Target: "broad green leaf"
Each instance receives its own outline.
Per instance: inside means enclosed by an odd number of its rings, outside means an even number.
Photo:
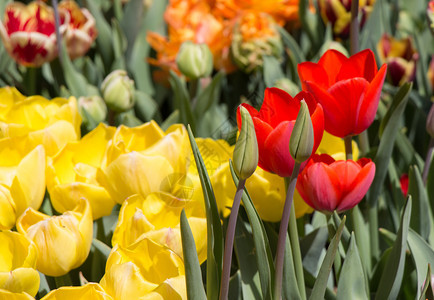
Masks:
[[[325,257],[314,285],[309,299],[315,300],[318,299],[323,299],[326,291],[328,278],[332,267],[338,246],[340,241],[341,235],[345,225],[346,217],[344,216],[341,223],[338,228],[338,229],[329,246]]]
[[[428,268],[429,263],[432,267],[434,264],[434,250],[419,234],[410,228],[407,239],[409,248],[411,252],[412,257],[416,267],[417,279],[417,293],[418,298],[420,294],[420,289],[424,283],[426,273]]]
[[[425,278],[423,290],[419,298],[419,300],[423,300],[427,299],[430,300],[434,300],[434,290],[432,284],[432,277],[431,266],[432,265],[428,264],[427,273]]]
[[[175,105],[175,109],[179,110],[180,114],[180,122],[185,125],[189,124],[191,127],[193,132],[197,132],[196,131],[195,119],[192,110],[190,102],[190,98],[188,92],[186,88],[185,80],[181,79],[177,74],[170,70],[170,78],[169,80],[173,90],[174,96]]]
[[[179,123],[180,116],[179,110],[174,110],[164,121],[161,125],[160,127],[165,131],[166,130],[172,125],[176,123]]]
[[[369,294],[367,286],[367,279],[364,272],[364,268],[358,251],[355,238],[354,233],[352,233],[350,243],[345,259],[344,263],[342,267],[338,284],[337,295],[337,300],[344,299],[369,299]]]
[[[264,226],[260,218],[246,189],[245,189],[241,199],[244,206],[252,228],[253,240],[255,248],[255,252],[261,285],[262,295],[263,300],[268,298],[271,294],[274,272],[273,256],[272,255],[268,239]],[[238,185],[238,179],[235,173],[232,162],[230,162],[230,168],[233,180],[236,186]]]
[[[396,234],[388,230],[383,228],[379,228],[379,231],[382,236],[383,236],[384,240],[390,248],[391,247],[392,247],[396,239]]]
[[[374,160],[376,167],[376,174],[368,195],[368,200],[372,208],[377,204],[378,196],[379,196],[388,170],[387,166],[391,157],[396,135],[399,128],[399,123],[408,101],[408,96],[412,87],[412,83],[405,83],[395,96],[391,107],[392,111],[389,118],[384,117],[381,127],[384,128],[381,140]]]
[[[432,158],[432,160],[430,168],[428,172],[427,182],[426,186],[427,188],[427,192],[430,206],[432,214],[434,214],[434,158]]]
[[[236,300],[243,299],[242,292],[241,283],[241,279],[240,270],[238,269],[236,273],[231,277],[229,283],[229,287],[228,300]]]
[[[122,69],[124,70],[126,69],[126,65],[124,53],[125,53],[127,45],[127,40],[121,28],[119,23],[116,19],[112,19],[112,28],[113,42],[114,56],[114,60],[112,64],[112,70]]]
[[[188,132],[192,149],[201,183],[204,198],[207,224],[207,295],[207,299],[218,299],[219,295],[221,275],[222,271],[223,253],[223,236],[221,224],[216,201],[212,186],[204,163],[197,145],[190,127],[188,125]]]
[[[281,27],[278,27],[278,30],[281,36],[284,45],[289,48],[292,54],[293,54],[297,64],[306,61],[306,59],[303,53],[298,44],[295,40],[286,30]]]
[[[412,214],[411,218],[410,227],[414,230],[419,234],[426,240],[429,238],[432,221],[427,193],[419,169],[415,166],[411,166],[409,173],[409,185],[408,194],[412,196],[413,202]]]
[[[358,205],[351,210],[351,218],[353,223],[355,235],[357,246],[359,250],[359,254],[366,273],[369,274],[372,268],[371,259],[370,239],[369,234],[369,226],[364,220],[363,216]]]
[[[304,269],[310,273],[315,276],[319,268],[320,259],[323,251],[325,252],[325,247],[328,240],[329,235],[327,227],[321,227],[314,230],[300,240],[300,248],[302,255],[303,259],[303,263]]]
[[[156,102],[152,99],[152,97],[142,91],[136,90],[135,92],[136,100],[135,109],[137,116],[143,120],[143,121],[147,122],[153,119],[155,114],[158,112],[158,106]]]
[[[134,43],[141,28],[143,22],[145,11],[144,0],[130,0],[125,7],[123,16],[120,25],[125,35],[127,41],[127,45],[126,56],[128,60],[134,45]]]
[[[285,244],[284,261],[283,276],[282,297],[289,300],[289,299],[293,300],[302,299],[300,293],[298,286],[294,262],[293,253],[289,239],[289,235],[286,236]]]
[[[218,103],[221,87],[221,81],[224,73],[220,72],[215,75],[210,84],[197,95],[195,100],[194,100],[196,104],[193,109],[196,120],[200,120],[210,107]]]
[[[186,284],[187,294],[188,299],[196,300],[197,299],[203,300],[207,299],[203,285],[202,280],[202,275],[196,249],[195,241],[188,222],[184,208],[181,213],[180,222],[182,245],[184,262],[185,270]]]
[[[272,87],[275,85],[276,81],[280,79],[285,78],[285,76],[281,68],[280,62],[279,61],[276,57],[272,56],[264,56],[263,59],[263,75],[266,87]]]
[[[38,271],[40,279],[40,281],[38,293],[39,298],[41,298],[50,292],[51,289],[50,288],[49,284],[48,284],[46,276],[42,273]]]
[[[59,54],[61,57],[61,63],[66,83],[69,89],[74,96],[78,97],[87,95],[87,86],[88,84],[84,76],[76,70],[67,53],[66,48],[66,44],[63,40],[61,50]]]
[[[312,289],[315,284],[316,280],[316,278],[309,272],[305,270],[304,271],[304,275],[306,287],[309,289]],[[334,292],[328,287],[327,287],[325,292],[324,299],[327,300],[335,300],[336,298],[336,296]]]
[[[92,246],[94,246],[98,252],[99,252],[105,257],[106,261],[108,257],[109,256],[112,249],[107,245],[99,240],[94,238],[92,241]]]
[[[412,204],[411,196],[409,196],[402,216],[400,229],[397,234],[397,236],[381,276],[378,287],[375,299],[381,300],[384,299],[396,299],[399,293],[404,273],[405,257],[405,252],[407,248],[407,239],[410,221]]]

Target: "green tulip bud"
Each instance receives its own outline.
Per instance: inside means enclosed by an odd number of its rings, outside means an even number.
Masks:
[[[195,79],[208,76],[211,74],[213,67],[213,57],[211,52],[209,48],[206,44],[196,44],[190,41],[187,41],[182,44],[177,56],[176,61],[178,67],[182,74],[191,79]]]
[[[427,131],[431,137],[432,138],[434,138],[434,105],[433,103],[427,117],[426,128]]]
[[[301,163],[307,160],[311,156],[314,144],[314,136],[313,127],[308,107],[305,101],[303,99],[300,103],[301,105],[290,139],[289,147],[291,156],[293,157],[296,162]]]
[[[240,134],[234,148],[234,153],[233,155],[235,172],[242,181],[250,177],[255,171],[258,164],[259,156],[258,151],[258,147],[255,130],[252,118],[246,108],[240,106],[240,112],[242,121]]]
[[[109,108],[117,112],[120,112],[128,110],[134,106],[135,100],[135,96],[134,81],[129,78],[125,70],[115,70],[108,75],[104,80],[101,85],[101,91],[103,95],[104,100]]]
[[[107,116],[107,107],[103,99],[99,96],[95,95],[96,96],[84,97],[79,97],[78,102],[79,112],[82,118],[83,123],[86,125],[95,124],[95,127],[99,123],[105,120]]]

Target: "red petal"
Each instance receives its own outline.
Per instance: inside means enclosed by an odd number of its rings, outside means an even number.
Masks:
[[[273,128],[268,124],[260,119],[256,117],[253,117],[253,121],[255,129],[256,136],[258,144],[259,158],[259,160],[258,165],[263,169],[269,172],[272,172],[270,168],[267,164],[269,162],[264,158],[266,158],[268,154],[266,153],[265,146],[265,142],[266,140],[273,130]]]
[[[364,97],[369,84],[364,78],[354,78],[347,80],[338,82],[329,89],[330,94],[341,107],[340,111],[344,115],[339,116],[334,112],[330,111],[332,108],[322,104],[325,110],[326,120],[325,129],[332,134],[343,138],[348,135],[358,134],[362,131],[356,131],[357,121],[359,120],[359,116]],[[336,118],[330,122],[329,117]],[[332,129],[327,126],[331,124],[333,124]]]
[[[314,136],[314,145],[312,153],[315,153],[319,146],[321,142],[323,136],[324,130],[324,113],[321,105],[317,103],[317,106],[314,112],[311,116],[312,124],[313,124]]]
[[[372,162],[364,166],[357,175],[354,180],[352,184],[346,190],[350,192],[344,196],[338,206],[337,209],[339,212],[347,210],[352,208],[360,202],[363,198],[367,192],[374,178],[375,174],[375,164]]]
[[[340,52],[336,50],[331,49],[331,50],[326,51],[322,56],[319,61],[318,64],[322,66],[324,70],[326,70],[329,80],[328,86],[332,85],[337,81],[336,79],[338,75],[343,64],[348,61],[348,58]]]
[[[365,78],[369,82],[371,82],[375,76],[377,72],[377,67],[375,59],[373,52],[369,49],[366,49],[352,56],[344,63],[343,63],[340,71],[337,77],[337,81],[358,77]]]
[[[277,88],[266,88],[264,95],[264,99],[263,103],[259,112],[259,117],[263,120],[269,124],[275,129],[281,122],[295,120],[297,116],[300,106],[299,101],[292,98],[289,94],[282,90]]]
[[[362,132],[370,126],[374,120],[378,107],[380,99],[382,87],[385,79],[387,68],[386,64],[384,64],[374,78],[367,88],[359,114],[355,131],[359,133]]]
[[[308,89],[305,83],[307,81],[315,82],[319,86],[326,89],[330,86],[329,76],[322,66],[311,62],[305,62],[298,64],[297,68],[299,77],[302,84],[302,90],[308,90]]]

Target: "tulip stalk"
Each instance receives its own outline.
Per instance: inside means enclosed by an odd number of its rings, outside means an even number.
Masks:
[[[298,263],[301,259],[300,248],[294,246],[298,245],[298,236],[295,215],[295,211],[291,209],[293,201],[293,197],[300,168],[301,163],[295,162],[294,168],[290,178],[285,180],[288,184],[286,197],[279,231],[279,232],[275,265],[276,265],[275,272],[275,282],[274,293],[275,299],[281,299],[284,257],[286,236],[290,219],[291,219],[290,229],[290,244],[293,248],[293,252],[295,264],[296,277],[299,289],[301,294],[304,295],[304,280],[303,269],[300,270],[300,264]]]
[[[344,138],[345,150],[346,156],[346,160],[351,160],[353,159],[352,146],[352,138],[351,136],[347,136]]]

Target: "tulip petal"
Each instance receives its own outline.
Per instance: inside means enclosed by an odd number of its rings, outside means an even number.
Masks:
[[[352,56],[346,61],[342,65],[336,81],[346,80],[347,79],[359,77],[363,78],[370,82],[372,81],[377,73],[377,67],[374,54],[370,49],[365,49]]]
[[[338,205],[337,209],[339,212],[347,210],[352,208],[360,202],[367,192],[374,178],[375,174],[375,165],[372,161],[363,167],[359,172],[350,186],[346,190],[350,192],[344,196],[341,201]]]
[[[337,77],[343,64],[349,60],[345,55],[338,51],[333,49],[329,49],[323,54],[318,62],[318,65],[322,66],[323,70],[326,70],[329,81],[328,82],[327,88],[334,84],[337,80]],[[314,74],[315,78],[313,81],[317,82],[317,78],[318,74]]]
[[[256,117],[254,117],[253,120],[257,140],[258,144],[259,158],[258,165],[262,168],[267,171],[272,172],[270,168],[268,166],[266,162],[265,151],[266,153],[265,146],[265,142],[267,138],[273,130],[273,128],[267,123]]]
[[[334,81],[329,80],[329,76],[323,67],[319,65],[312,62],[304,62],[299,64],[298,64],[297,68],[299,77],[302,84],[302,90],[309,90],[308,85],[307,87],[306,82],[315,82],[320,88],[327,89],[330,85],[334,83]]]
[[[288,93],[283,90],[276,88],[267,88],[264,93],[264,99],[263,103],[259,112],[259,118],[266,122],[274,128],[284,121],[296,120],[298,112],[300,108],[300,100],[295,99],[291,97]]]

